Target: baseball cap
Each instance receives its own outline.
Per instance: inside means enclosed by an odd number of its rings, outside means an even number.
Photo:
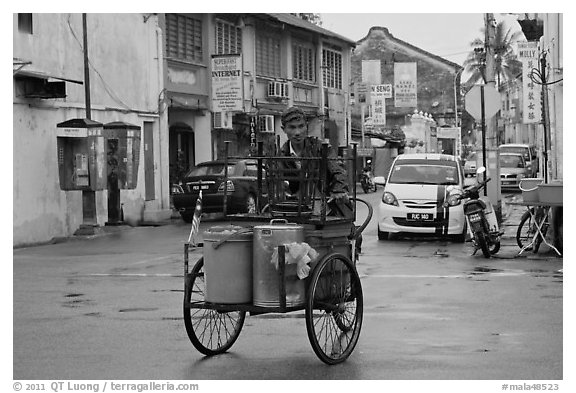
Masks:
[[[305,121],[306,119],[305,115],[302,109],[301,109],[297,107],[291,107],[286,110],[282,113],[281,119],[282,125],[284,125],[288,122],[293,120],[297,120],[301,118]]]

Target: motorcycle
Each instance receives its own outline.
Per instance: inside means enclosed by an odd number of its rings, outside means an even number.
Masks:
[[[364,193],[368,193],[371,191],[376,191],[376,184],[375,184],[372,176],[370,171],[363,171],[360,178],[360,183]]]
[[[500,240],[503,233],[499,228],[496,215],[491,202],[489,198],[484,196],[480,197],[479,192],[491,179],[487,177],[485,181],[478,180],[476,184],[466,187],[463,191],[459,198],[462,200],[467,199],[464,205],[464,212],[468,225],[469,230],[472,234],[472,240],[475,248],[473,255],[480,249],[485,258],[489,258],[498,252],[501,246]],[[477,179],[479,179],[479,175],[485,172],[485,167],[480,167],[477,171]]]

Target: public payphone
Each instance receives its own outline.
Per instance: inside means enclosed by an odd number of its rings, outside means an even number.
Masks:
[[[106,188],[105,168],[106,164],[104,157],[105,152],[104,147],[103,127],[102,123],[87,119],[73,119],[57,124],[57,137],[58,161],[60,188],[64,190],[102,190]]]
[[[105,124],[103,127],[104,131],[106,155],[108,164],[107,175],[115,175],[118,180],[118,189],[135,189],[137,185],[137,181],[140,153],[140,127],[136,125],[124,122],[118,121]]]
[[[140,127],[135,125],[119,121],[104,124],[104,131],[107,166],[108,212],[108,220],[107,225],[119,225],[123,220],[123,216],[120,198],[120,189],[132,189],[136,188],[139,162],[140,148]]]

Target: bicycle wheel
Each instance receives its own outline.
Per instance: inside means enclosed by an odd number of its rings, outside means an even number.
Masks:
[[[308,336],[313,349],[317,356],[325,363],[331,365],[343,362],[353,351],[358,341],[362,323],[363,311],[363,298],[360,280],[357,272],[352,262],[342,254],[329,254],[316,267],[310,281],[306,307],[306,323]]]
[[[243,326],[246,312],[242,311],[222,312],[211,309],[195,308],[190,307],[194,305],[205,305],[205,280],[203,267],[204,263],[203,258],[200,258],[186,278],[184,304],[184,320],[187,333],[192,343],[197,350],[205,355],[211,356],[225,352],[232,346],[238,337]]]
[[[527,210],[522,216],[520,222],[518,226],[516,235],[516,239],[518,246],[522,249],[527,245],[531,243],[534,236],[536,232],[535,223],[532,217],[534,211],[531,207],[532,214]],[[533,247],[529,247],[525,250],[531,250]]]

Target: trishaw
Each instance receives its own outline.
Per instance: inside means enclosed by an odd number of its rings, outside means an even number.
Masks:
[[[258,214],[238,214],[225,216],[239,228],[215,241],[194,245],[186,242],[184,250],[184,268],[185,290],[183,311],[186,331],[194,347],[204,355],[210,356],[222,353],[230,349],[237,339],[243,326],[246,314],[285,313],[305,310],[306,327],[311,346],[320,360],[331,365],[345,361],[353,351],[358,341],[363,319],[363,298],[361,282],[355,265],[358,257],[354,250],[354,244],[372,217],[372,207],[364,201],[356,198],[355,184],[356,174],[356,147],[341,149],[337,155],[328,156],[328,144],[323,144],[321,158],[303,158],[263,155],[260,142],[257,155],[249,158],[258,161],[257,181],[260,193],[257,197],[257,206],[264,205]],[[254,238],[245,241],[252,249],[250,296],[239,301],[228,299],[224,302],[210,298],[208,284],[214,285],[226,286],[237,283],[237,277],[222,277],[222,268],[216,283],[216,273],[208,272],[208,267],[222,262],[215,254],[223,246],[248,235]],[[331,215],[328,197],[318,192],[327,188],[327,160],[338,160],[347,167],[351,186],[351,201],[364,203],[369,210],[363,225],[355,226],[356,202],[349,217]],[[308,253],[315,259],[308,259],[309,272],[306,278],[301,279],[296,271],[304,265],[289,262],[295,245],[308,244],[316,253]],[[202,246],[202,257],[189,269],[189,251]],[[233,251],[223,257],[236,258],[235,264],[251,256]],[[288,187],[296,183],[299,191],[292,195]],[[224,267],[224,271],[233,274],[231,269]],[[223,187],[225,201],[227,187]]]

